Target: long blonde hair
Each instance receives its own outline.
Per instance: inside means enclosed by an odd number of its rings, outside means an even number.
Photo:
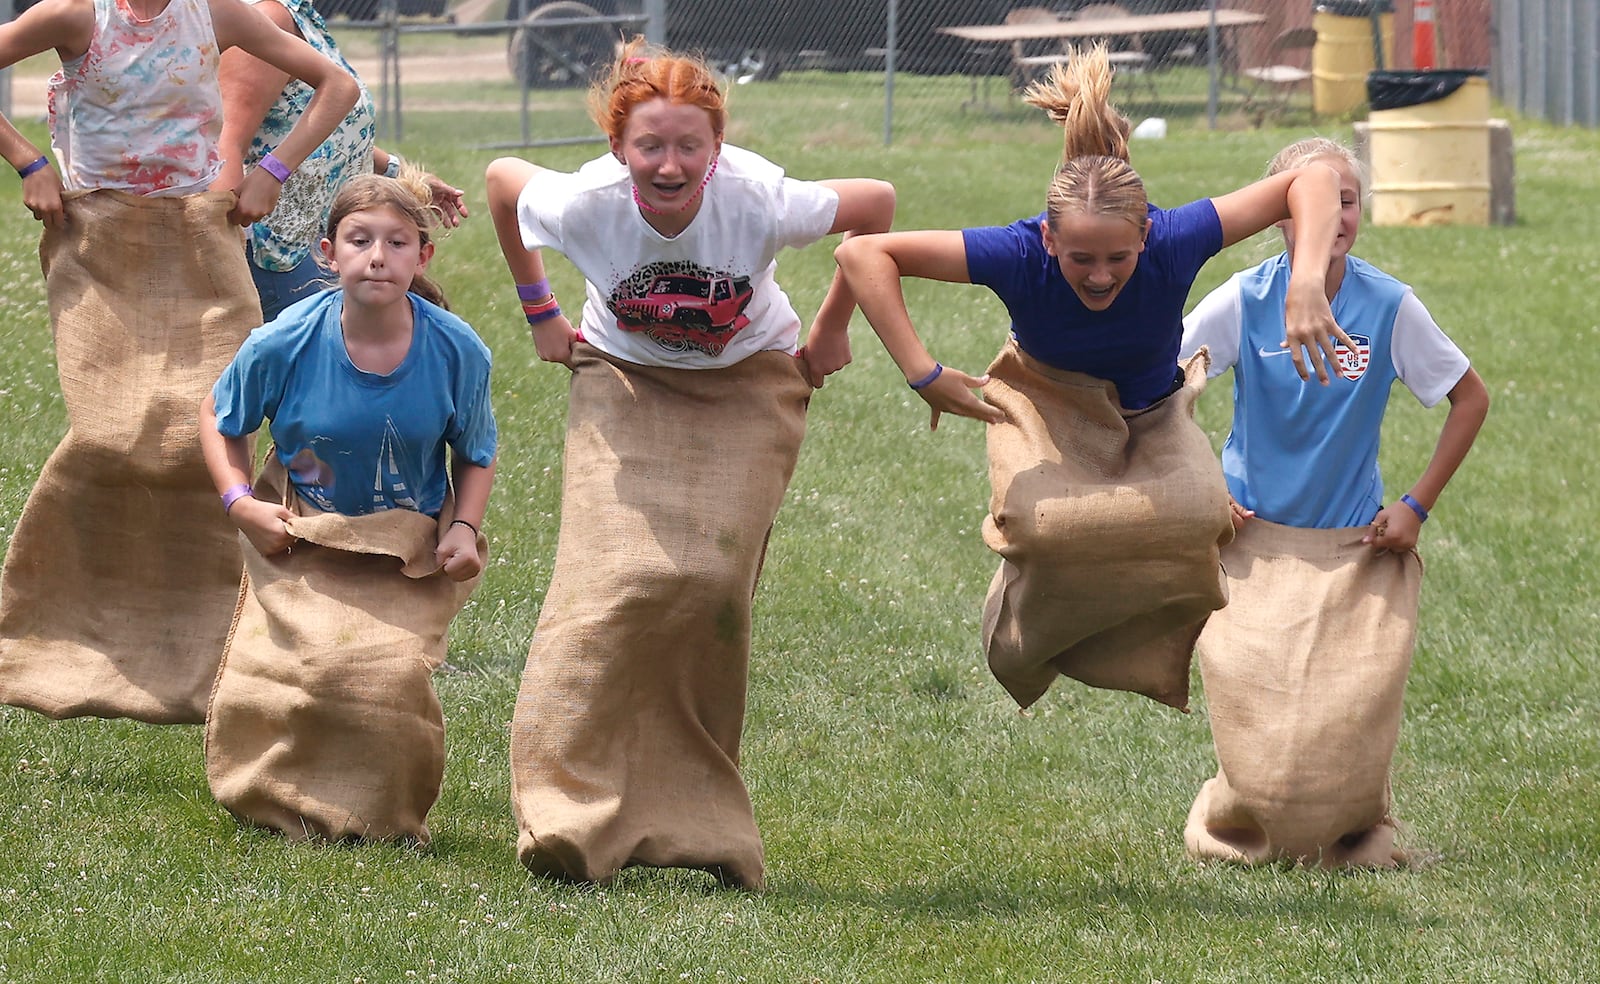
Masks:
[[[1024,101],[1043,110],[1065,131],[1062,158],[1047,192],[1047,211],[1052,227],[1060,214],[1068,212],[1125,218],[1142,231],[1147,221],[1147,196],[1142,180],[1129,163],[1130,122],[1109,103],[1113,73],[1105,43],[1098,43],[1086,50],[1073,49],[1066,64],[1054,66],[1047,77],[1030,85],[1023,95]]]
[[[437,206],[432,203],[432,191],[427,181],[427,171],[408,162],[403,164],[397,177],[392,179],[379,174],[362,174],[351,179],[338,192],[330,211],[326,232],[326,239],[336,241],[337,228],[344,218],[354,213],[387,206],[399,212],[417,228],[421,245],[430,242],[432,233],[443,221]],[[408,290],[448,311],[449,306],[442,289],[422,271],[417,271]]]

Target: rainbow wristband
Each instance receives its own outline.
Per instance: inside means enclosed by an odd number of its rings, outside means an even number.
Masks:
[[[220,497],[225,514],[231,510],[231,506],[243,497],[253,497],[253,487],[248,483],[239,483],[225,490]]]
[[[1412,509],[1419,518],[1419,521],[1425,522],[1429,516],[1429,511],[1425,508],[1414,498],[1408,493],[1401,495],[1400,501]]]
[[[516,291],[520,301],[527,302],[539,301],[551,295],[550,284],[548,278],[543,278],[531,284],[516,284]]]
[[[273,153],[269,152],[262,157],[258,163],[260,168],[270,174],[281,184],[287,181],[293,171],[286,164],[277,158]]]
[[[930,385],[943,374],[944,368],[941,363],[936,362],[934,369],[927,376],[915,381],[909,381],[908,384],[913,390],[919,391]]]
[[[49,165],[49,157],[42,154],[39,158],[21,168],[17,169],[17,173],[20,178],[25,179],[35,173],[43,169]]]

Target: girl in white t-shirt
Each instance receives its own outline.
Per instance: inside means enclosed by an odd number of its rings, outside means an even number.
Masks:
[[[832,235],[887,231],[895,209],[893,186],[871,179],[800,181],[755,154],[724,144],[725,96],[704,63],[633,41],[591,95],[592,114],[610,141],[610,153],[567,174],[510,157],[494,161],[487,174],[490,211],[541,359],[569,366],[572,376],[560,545],[513,719],[511,756],[520,859],[536,873],[599,882],[631,864],[702,868],[728,883],[758,888],[764,880],[762,847],[737,764],[750,642],[751,599],[770,529],[796,460],[810,391],[851,359],[846,332],[855,298],[837,274],[800,348],[800,319],[774,278],[776,253]],[[586,299],[576,329],[549,288],[540,249],[562,252],[586,278]]]
[[[1268,174],[1322,162],[1340,174],[1341,213],[1324,287],[1335,318],[1355,345],[1340,341],[1334,353],[1341,371],[1326,387],[1305,384],[1278,345],[1295,232],[1293,221],[1281,223],[1288,251],[1234,277],[1202,300],[1185,320],[1182,353],[1210,348],[1212,376],[1234,369],[1234,419],[1222,455],[1237,536],[1222,552],[1230,603],[1210,618],[1197,647],[1220,769],[1193,804],[1184,838],[1194,856],[1252,862],[1285,859],[1324,865],[1390,866],[1403,858],[1389,811],[1389,767],[1398,736],[1401,700],[1411,659],[1422,570],[1415,550],[1421,526],[1472,445],[1488,411],[1486,385],[1408,286],[1348,253],[1357,236],[1362,205],[1359,164],[1347,148],[1323,137],[1290,144],[1274,158]],[[1378,465],[1380,427],[1396,380],[1428,407],[1447,399],[1451,407],[1428,465],[1405,493],[1387,503]]]

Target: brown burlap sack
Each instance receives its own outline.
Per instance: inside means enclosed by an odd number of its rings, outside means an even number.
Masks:
[[[220,508],[197,442],[198,407],[249,331],[261,323],[260,309],[236,228],[226,222],[232,194],[212,193],[179,198],[144,198],[109,190],[67,195],[65,229],[46,231],[41,247],[60,379],[70,430],[44,466],[14,531],[0,578],[0,700],[58,718],[77,716],[128,717],[155,723],[200,723],[235,604],[241,563],[234,529]]]
[[[1192,856],[1250,863],[1287,859],[1315,865],[1392,866],[1403,860],[1389,812],[1389,768],[1398,737],[1402,700],[1412,655],[1422,571],[1418,554],[1377,553],[1359,542],[1366,529],[1296,529],[1253,518],[1222,555],[1229,579],[1230,605],[1212,618],[1199,639],[1198,656],[1219,766],[1218,775],[1204,784],[1189,814],[1184,839]]]
[[[430,840],[425,817],[439,794],[445,760],[443,714],[430,678],[445,657],[447,627],[479,581],[453,582],[440,571],[434,558],[440,529],[449,521],[449,503],[438,520],[404,509],[355,517],[320,512],[295,497],[289,531],[299,539],[287,554],[264,558],[240,535],[247,566],[237,619],[212,693],[205,744],[207,778],[216,800],[240,819],[282,831],[290,837]],[[260,498],[281,501],[286,478],[275,457],[255,487]],[[479,555],[487,557],[487,542],[479,535]]]
[[[810,391],[799,361],[781,352],[758,353],[727,369],[689,370],[642,367],[611,359],[588,345],[579,345],[571,387],[561,527],[555,566],[522,679],[511,734],[512,792],[520,860],[536,873],[603,882],[629,864],[707,869],[726,882],[759,889],[764,878],[762,845],[738,766],[750,647],[752,597],[769,533],[797,459]]]
[[[1131,691],[1186,711],[1192,646],[1208,615],[1228,600],[1217,549],[1232,536],[1226,487],[1209,441],[1193,420],[1194,402],[1204,386],[1209,354],[1203,349],[1184,366],[1185,385],[1161,402],[1143,411],[1123,411],[1112,383],[1079,373],[1051,369],[1008,343],[990,368],[984,398],[1007,413],[1007,421],[988,427],[992,501],[983,531],[986,544],[1003,558],[988,592],[981,635],[991,671],[1022,708],[1033,704],[1061,674],[1095,687]]]

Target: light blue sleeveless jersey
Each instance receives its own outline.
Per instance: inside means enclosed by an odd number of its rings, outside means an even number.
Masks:
[[[1332,377],[1328,386],[1298,377],[1288,350],[1280,347],[1290,266],[1287,255],[1282,254],[1240,275],[1241,335],[1238,361],[1234,367],[1234,413],[1232,429],[1222,451],[1222,466],[1233,498],[1270,522],[1302,528],[1337,528],[1368,525],[1383,506],[1383,486],[1378,463],[1381,424],[1397,374],[1390,349],[1396,316],[1408,287],[1357,257],[1347,257],[1345,276],[1331,306],[1336,321],[1358,345],[1354,353],[1340,343],[1337,353],[1346,377]]]

